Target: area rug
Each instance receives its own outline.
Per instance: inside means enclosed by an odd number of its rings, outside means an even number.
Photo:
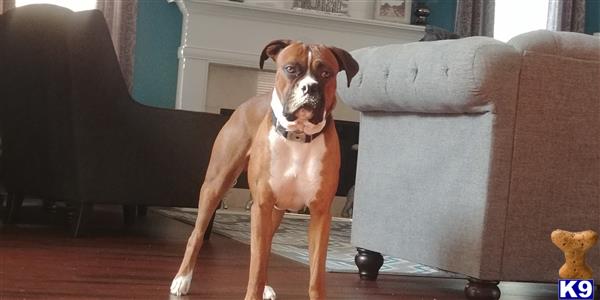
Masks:
[[[307,237],[308,219],[306,215],[286,214],[273,240],[272,252],[283,257],[308,265],[308,246]],[[357,273],[358,270],[354,262],[354,258],[357,249],[351,245],[350,238],[352,222],[347,219],[335,218],[332,222],[326,267],[329,272]],[[233,212],[226,210],[219,210],[216,215],[213,227],[213,232],[246,244],[250,244],[250,216],[244,212]],[[401,259],[388,256],[384,256],[384,264],[380,270],[380,274],[387,274],[411,276],[419,276],[453,278],[464,278],[463,275],[452,273]],[[152,210],[162,215],[193,225],[195,222],[197,210],[188,208],[153,208]]]

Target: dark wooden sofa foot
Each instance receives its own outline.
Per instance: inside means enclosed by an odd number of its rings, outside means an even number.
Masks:
[[[383,257],[380,253],[368,250],[361,248],[357,248],[358,253],[355,257],[355,263],[359,270],[359,275],[362,280],[369,280],[373,281],[377,279],[380,269],[384,261]]]
[[[496,300],[500,298],[501,293],[498,287],[499,281],[489,281],[473,279],[469,279],[469,281],[465,287],[465,295],[467,299]]]

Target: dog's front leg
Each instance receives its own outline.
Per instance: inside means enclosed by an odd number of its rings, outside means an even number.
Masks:
[[[175,277],[172,282],[170,289],[171,294],[178,296],[187,294],[190,290],[192,278],[198,254],[203,244],[203,238],[213,213],[216,209],[221,198],[227,187],[231,185],[230,180],[228,181],[207,179],[204,183],[201,189],[198,212],[194,228],[188,240],[184,256],[179,269]]]
[[[309,241],[310,276],[309,287],[309,298],[312,300],[326,299],[326,289],[325,285],[326,267],[327,248],[328,246],[330,226],[332,216],[329,208],[310,207],[311,216],[308,235]]]
[[[246,166],[248,150],[250,146],[250,139],[245,131],[238,129],[244,127],[244,117],[245,109],[241,109],[234,114],[221,130],[214,143],[208,168],[200,192],[197,217],[194,229],[188,240],[184,256],[179,269],[170,287],[171,294],[179,296],[187,294],[190,290],[192,277],[198,254],[203,244],[203,239],[212,216],[224,194],[233,184],[235,180]]]
[[[268,261],[270,254],[271,245],[274,229],[272,215],[274,207],[273,200],[271,194],[266,188],[259,185],[256,192],[253,192],[253,199],[256,199],[251,209],[251,255],[249,277],[245,300],[262,300],[267,277]]]

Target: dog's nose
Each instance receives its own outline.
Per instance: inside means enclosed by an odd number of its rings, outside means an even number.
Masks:
[[[317,90],[318,86],[318,83],[305,83],[301,86],[301,91],[303,92],[303,96],[304,95],[314,94]]]

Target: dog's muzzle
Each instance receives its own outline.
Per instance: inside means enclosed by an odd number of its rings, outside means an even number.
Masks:
[[[319,124],[322,120],[322,115],[324,107],[323,103],[320,102],[320,97],[308,96],[305,100],[301,102],[296,105],[291,104],[284,109],[284,116],[289,122],[293,122],[299,119],[302,120],[307,120],[314,124]]]

